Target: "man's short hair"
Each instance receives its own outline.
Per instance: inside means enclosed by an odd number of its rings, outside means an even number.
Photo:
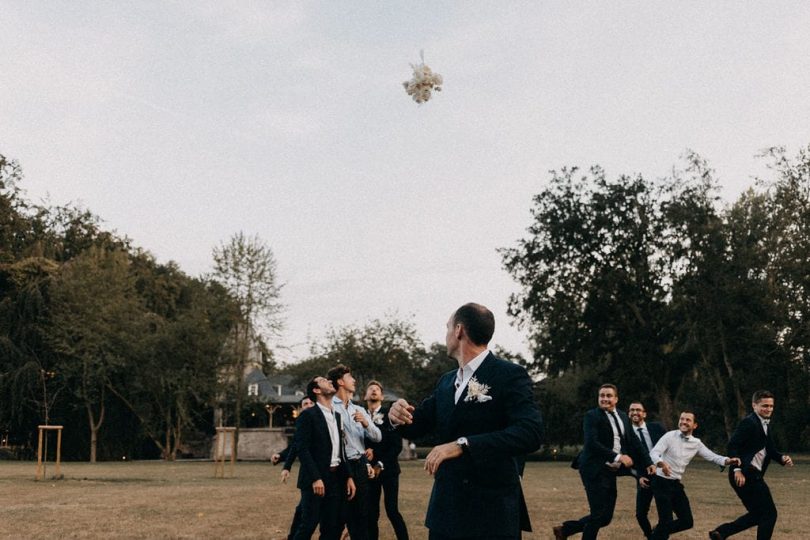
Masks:
[[[308,395],[304,395],[299,401],[299,406],[302,406],[304,401],[304,400],[308,399],[314,403],[316,401]]]
[[[680,414],[682,415],[685,414],[690,414],[693,416],[693,420],[696,424],[697,422],[697,416],[693,409],[685,409],[683,410],[682,410]]]
[[[464,328],[466,334],[472,343],[479,346],[488,344],[494,334],[495,324],[494,316],[489,309],[479,304],[473,303],[467,303],[456,310],[453,316],[453,324],[461,324]]]
[[[608,388],[613,390],[615,395],[618,397],[618,389],[615,384],[609,383],[603,383],[599,388],[600,392],[603,389]]]
[[[759,403],[763,399],[774,399],[773,393],[767,390],[759,390],[753,393],[752,399],[752,403]]]
[[[635,401],[631,401],[627,409],[632,408],[633,405],[636,404],[640,405],[642,411],[646,412],[646,408],[644,404],[641,401],[637,400],[633,400]]]
[[[385,392],[384,391],[383,385],[378,381],[373,379],[368,382],[366,386],[367,391],[370,386],[375,385],[379,387],[381,392]]]
[[[315,389],[319,387],[317,380],[321,376],[314,376],[308,383],[306,387],[306,396],[310,399],[315,403],[317,403],[317,396],[314,391]]]
[[[351,369],[345,365],[339,364],[329,370],[326,378],[332,382],[336,392],[339,388],[337,381],[343,377],[346,373],[350,373]]]

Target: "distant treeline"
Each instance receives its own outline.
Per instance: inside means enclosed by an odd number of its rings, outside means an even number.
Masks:
[[[501,251],[505,268],[521,286],[510,299],[510,313],[530,338],[532,356],[526,367],[544,377],[537,392],[546,420],[547,439],[555,444],[581,443],[583,410],[595,406],[598,383],[611,382],[619,385],[619,406],[626,409],[632,400],[642,400],[651,415],[674,429],[679,410],[695,410],[700,427],[696,434],[721,449],[738,420],[749,411],[753,391],[767,388],[776,394],[774,432],[783,448],[810,450],[810,176],[810,148],[802,150],[794,160],[775,148],[762,153],[770,168],[769,179],[758,179],[730,205],[721,203],[716,177],[703,158],[688,152],[683,166],[668,177],[652,181],[639,175],[623,175],[611,181],[598,166],[583,174],[574,168],[553,172],[547,186],[534,197],[530,227],[516,246]]]
[[[524,239],[501,251],[505,269],[521,286],[509,303],[512,320],[529,336],[531,359],[499,350],[500,355],[526,366],[537,379],[536,395],[545,421],[547,447],[581,443],[583,412],[596,404],[596,389],[602,381],[619,385],[620,408],[640,399],[653,417],[673,427],[678,411],[687,407],[698,414],[698,435],[719,448],[748,407],[752,391],[766,387],[777,394],[774,432],[782,447],[792,450],[810,450],[810,148],[791,160],[777,149],[768,151],[773,178],[758,181],[731,205],[722,204],[712,170],[699,156],[688,154],[683,169],[655,182],[636,175],[609,180],[598,166],[583,174],[574,168],[553,172],[547,185],[533,198],[531,222]],[[175,263],[161,264],[126,238],[106,230],[90,211],[74,207],[31,204],[21,191],[22,171],[19,164],[0,155],[0,434],[29,455],[35,450],[37,424],[64,424],[66,459],[173,458],[186,450],[203,447],[213,431],[215,410],[223,411],[227,424],[239,423],[254,407],[235,373],[244,372],[247,356],[258,347],[266,374],[276,372],[272,352],[255,330],[256,299],[242,297],[231,279],[187,276]],[[386,391],[417,402],[429,394],[441,374],[455,367],[441,343],[425,347],[411,322],[391,317],[331,329],[302,362],[281,369],[301,383],[341,362],[353,367],[360,395],[369,379],[382,380]],[[280,313],[271,251],[252,252],[268,271],[269,315]],[[239,266],[233,257],[255,245],[240,234],[228,248],[213,252],[218,267]]]

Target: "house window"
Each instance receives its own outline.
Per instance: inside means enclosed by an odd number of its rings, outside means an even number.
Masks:
[[[259,391],[259,387],[258,383],[252,383],[248,385],[248,396],[258,396],[259,394],[258,389]]]

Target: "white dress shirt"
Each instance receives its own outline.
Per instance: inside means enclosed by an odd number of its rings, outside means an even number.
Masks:
[[[766,454],[766,448],[764,447],[753,456],[751,462],[751,466],[762,472],[763,465]],[[766,422],[760,415],[756,415],[759,420],[763,430],[767,436],[768,433],[769,423],[770,422]]]
[[[350,462],[359,459],[365,452],[365,435],[374,442],[380,442],[382,437],[380,429],[374,423],[365,409],[354,404],[350,399],[346,406],[341,399],[336,396],[333,399],[333,408],[343,415],[343,421],[344,438],[346,457]],[[354,420],[354,416],[355,412],[361,412],[369,427],[363,428],[362,424]]]
[[[319,403],[317,404],[326,420],[332,447],[330,466],[333,467],[338,466],[340,462],[340,442],[338,429],[334,411],[326,407]]]
[[[475,357],[462,368],[459,368],[456,375],[455,385],[456,389],[455,394],[455,403],[457,403],[475,372],[489,353],[488,348]]]
[[[720,466],[724,466],[728,458],[716,454],[710,450],[695,436],[683,436],[679,430],[674,430],[666,433],[659,440],[650,452],[651,461],[656,464],[663,461],[669,465],[671,472],[667,477],[659,466],[656,470],[656,474],[662,478],[680,480],[685,472],[686,467],[693,457],[697,454],[706,460]]]

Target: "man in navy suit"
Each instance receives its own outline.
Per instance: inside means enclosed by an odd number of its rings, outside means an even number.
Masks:
[[[667,431],[660,422],[646,422],[647,413],[643,403],[636,401],[631,403],[628,409],[628,415],[631,421],[633,433],[637,436],[644,452],[648,454],[661,437]],[[652,535],[652,527],[648,515],[653,497],[653,491],[650,486],[651,476],[638,460],[634,460],[633,475],[637,480],[636,505],[636,518],[644,534],[645,538],[649,539]]]
[[[771,538],[777,518],[777,511],[769,488],[764,479],[765,473],[772,459],[784,466],[793,466],[793,462],[789,455],[784,455],[777,450],[771,435],[770,423],[774,408],[774,395],[765,389],[754,393],[752,399],[753,412],[741,420],[728,442],[728,455],[740,457],[741,465],[729,470],[729,481],[732,488],[745,506],[747,513],[732,522],[722,524],[708,534],[712,540],[721,540],[752,527],[757,527],[757,540],[766,540]]]
[[[411,439],[434,433],[440,444],[431,450],[425,461],[425,469],[435,478],[426,518],[430,540],[459,539],[518,539],[522,530],[531,530],[516,464],[516,457],[538,450],[542,436],[542,420],[533,398],[532,381],[524,368],[496,357],[486,348],[494,332],[495,321],[492,312],[482,305],[470,303],[461,307],[452,314],[447,324],[446,342],[448,355],[458,361],[459,370],[446,373],[440,378],[431,396],[415,408],[402,398],[394,403],[389,412],[389,420],[404,437]]]
[[[571,535],[582,533],[583,540],[591,540],[596,539],[600,528],[607,526],[612,520],[617,496],[616,477],[620,474],[627,474],[636,459],[640,466],[652,473],[654,469],[650,460],[649,453],[645,454],[638,438],[631,433],[632,428],[628,416],[615,408],[618,401],[618,391],[615,385],[603,383],[598,392],[598,407],[590,410],[584,415],[584,446],[575,463],[579,470],[582,482],[584,486],[590,510],[590,514],[577,520],[566,521],[561,525],[552,528],[556,540],[563,540]]]
[[[290,475],[291,468],[297,457],[296,444],[294,436],[292,442],[282,451],[271,456],[271,462],[274,466],[282,460],[284,463],[281,474],[281,479],[282,483],[286,483]],[[293,537],[301,521],[301,503],[299,502],[295,509],[292,523],[289,532],[288,539]],[[315,406],[314,401],[305,395],[300,401],[300,410],[302,411]]]
[[[342,531],[339,525],[339,513],[344,492],[350,500],[354,495],[355,486],[344,456],[342,427],[343,419],[332,409],[332,398],[336,392],[332,382],[318,375],[308,383],[306,393],[317,405],[301,412],[296,425],[295,446],[300,464],[300,468],[297,487],[301,490],[301,521],[295,534],[295,540],[309,540],[318,525],[323,540],[338,540]]]
[[[368,505],[368,531],[369,540],[378,540],[379,534],[380,499],[384,490],[384,502],[386,514],[393,527],[397,540],[408,540],[409,536],[405,522],[398,508],[399,477],[401,472],[398,458],[402,448],[402,438],[396,430],[383,429],[388,423],[388,410],[381,408],[384,397],[382,383],[373,379],[367,384],[365,397],[368,413],[373,421],[382,431],[382,440],[377,442],[367,438],[367,446],[371,451],[371,464],[375,475],[369,482]]]

